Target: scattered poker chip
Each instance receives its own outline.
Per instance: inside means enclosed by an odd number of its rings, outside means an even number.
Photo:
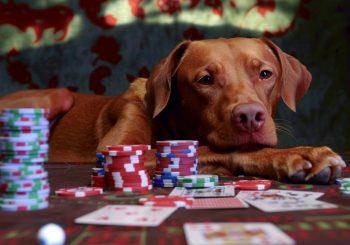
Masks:
[[[103,189],[98,187],[78,187],[74,188],[62,188],[55,191],[55,194],[59,196],[71,197],[75,197],[79,198],[80,197],[85,197],[99,195],[103,193]]]
[[[45,202],[44,202],[36,204],[0,204],[0,210],[5,211],[31,211],[44,209],[48,207],[49,205],[48,201],[47,201]]]
[[[214,187],[218,185],[218,183],[217,182],[213,182],[199,183],[186,183],[178,182],[178,186],[181,186],[187,188],[205,188]]]
[[[183,207],[190,206],[194,203],[194,198],[189,197],[175,196],[170,196],[158,195],[153,197],[141,198],[139,199],[139,203],[146,206],[150,206],[175,207]]]
[[[236,189],[245,190],[265,190],[270,188],[272,182],[269,180],[256,179],[254,180],[239,180],[231,182],[225,183],[223,184],[226,185],[234,185]]]
[[[149,145],[144,145],[140,144],[142,145],[120,145],[106,146],[107,150],[112,151],[124,151],[128,152],[133,151],[146,151],[151,149],[151,146]]]
[[[158,141],[157,140],[156,145],[161,146],[188,146],[192,145],[196,146],[198,145],[198,141],[190,140],[171,140],[169,141]]]
[[[219,179],[217,175],[190,175],[186,176],[183,176],[178,178],[178,180],[182,181],[184,183],[191,183],[195,184],[200,183],[214,182],[218,182],[218,178]]]

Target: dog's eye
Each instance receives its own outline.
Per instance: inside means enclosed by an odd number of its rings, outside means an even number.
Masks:
[[[206,75],[204,76],[197,81],[198,82],[205,85],[212,85],[213,83],[213,77],[209,75]]]
[[[267,70],[262,70],[260,73],[259,78],[262,79],[269,79],[267,78],[271,77],[272,74],[273,73]]]

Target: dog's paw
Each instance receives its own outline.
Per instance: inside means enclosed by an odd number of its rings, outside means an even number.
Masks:
[[[332,183],[341,176],[342,168],[346,166],[346,164],[340,156],[327,147],[296,147],[298,148],[285,149],[278,153],[273,159],[273,165],[279,179],[286,179],[291,182],[296,183],[327,184]]]

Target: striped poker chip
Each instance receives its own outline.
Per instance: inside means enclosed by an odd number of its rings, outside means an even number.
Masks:
[[[164,153],[193,153],[197,152],[198,147],[196,146],[191,145],[189,146],[156,146],[156,148],[157,152]]]
[[[2,114],[7,114],[14,115],[18,114],[19,115],[47,115],[50,111],[49,109],[45,108],[4,108],[6,109],[2,109]]]
[[[214,182],[218,182],[218,175],[189,175],[187,176],[182,176],[178,178],[178,179],[184,183],[199,183]]]
[[[15,168],[9,169],[11,168],[4,169],[0,169],[0,177],[9,177],[9,178],[13,177],[20,178],[24,178],[28,175],[36,175],[43,174],[45,171],[44,167],[39,165],[37,166],[25,166],[18,165],[22,168],[14,169]]]
[[[50,188],[46,188],[48,189],[43,189],[35,191],[24,191],[6,192],[0,192],[0,198],[4,198],[21,199],[34,199],[48,197],[50,192]]]
[[[177,186],[177,183],[165,183],[154,181],[153,184],[154,187],[170,188],[173,188]]]
[[[27,138],[23,137],[6,137],[4,136],[0,137],[0,142],[9,142],[13,143],[28,144],[37,143],[38,141],[42,141],[38,135],[34,134],[33,135],[29,137],[29,135]],[[42,143],[46,143],[44,140]]]
[[[132,155],[132,156],[115,157],[107,156],[106,156],[105,160],[106,164],[118,164],[116,165],[127,163],[143,163],[145,161],[145,157],[143,156]]]
[[[55,194],[59,196],[72,197],[77,197],[75,198],[83,197],[99,195],[103,193],[103,189],[98,187],[77,187],[75,188],[62,188],[55,191]]]
[[[156,141],[156,145],[159,146],[189,146],[193,145],[196,146],[198,145],[198,141],[192,140],[170,140],[166,141]]]
[[[42,157],[36,158],[30,158],[29,156],[26,158],[11,158],[5,159],[7,160],[2,162],[5,164],[22,164],[24,165],[41,164],[47,161],[49,159],[45,158],[40,158]]]
[[[182,158],[197,157],[197,153],[172,153],[174,152],[170,153],[161,153],[157,152],[156,155],[156,157],[161,158]]]
[[[177,181],[177,177],[173,176],[159,174],[155,174],[153,178],[159,180],[167,179],[172,180],[173,180]]]
[[[44,209],[48,207],[49,205],[48,201],[47,201],[45,202],[44,202],[36,204],[0,204],[0,210],[5,211],[32,211]]]
[[[150,190],[152,190],[153,186],[151,185],[149,185],[145,187],[129,187],[115,188],[113,189],[117,192],[121,192],[130,193],[137,192],[142,193],[146,192],[146,193]]]
[[[204,188],[215,187],[217,184],[217,182],[213,182],[199,183],[183,183],[179,181],[178,184],[178,186],[181,186],[187,188]]]
[[[47,144],[37,144],[39,143],[33,144],[14,144],[2,142],[0,142],[0,150],[5,151],[26,151],[43,150],[47,150],[49,149],[49,145]]]
[[[49,125],[49,121],[45,119],[35,119],[23,121],[24,120],[13,120],[7,119],[7,120],[0,117],[0,126],[11,127],[11,128],[14,127],[48,127]]]
[[[171,167],[167,168],[156,168],[156,171],[161,171],[166,173],[169,172],[180,172],[197,171],[197,167],[195,165],[194,167],[184,168],[169,168]]]
[[[127,152],[140,151],[146,151],[151,149],[151,146],[149,145],[139,144],[141,145],[120,145],[106,146],[106,149],[110,151],[123,151]]]
[[[225,183],[223,184],[225,185],[229,184],[230,185],[234,185],[236,189],[245,190],[265,190],[270,188],[271,186],[272,181],[271,180],[255,179],[253,180],[239,180],[231,182]]]
[[[0,136],[3,137],[8,137],[21,139],[24,141],[36,140],[37,139],[42,140],[46,140],[47,142],[49,135],[49,131],[48,129],[46,130],[39,130],[32,132],[27,133],[23,133],[19,131],[6,131],[4,130],[0,131]]]
[[[136,156],[143,155],[143,151],[142,150],[130,151],[119,151],[113,150],[110,150],[106,151],[100,151],[106,156],[116,157],[119,156]]]
[[[171,196],[157,195],[152,197],[142,198],[139,199],[139,203],[146,206],[156,206],[161,207],[159,206],[166,207],[183,207],[190,206],[194,203],[194,198],[189,197],[177,196]]]
[[[49,199],[48,196],[47,197],[39,198],[26,199],[22,198],[23,199],[5,198],[1,198],[0,196],[0,204],[13,205],[33,205],[42,203],[47,202],[48,202]]]
[[[26,179],[31,179],[29,180],[37,179],[41,179],[49,177],[47,172],[43,172],[39,174],[28,174],[24,176],[20,175],[1,175],[2,180],[8,180],[12,181]]]
[[[29,192],[42,190],[49,189],[49,184],[47,179],[40,179],[30,180],[24,179],[26,180],[9,181],[5,181],[1,180],[0,183],[0,190],[6,192]]]

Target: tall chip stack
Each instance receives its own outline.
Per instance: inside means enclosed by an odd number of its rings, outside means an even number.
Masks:
[[[188,140],[172,140],[168,141],[156,141],[156,151],[157,162],[156,166],[155,175],[153,179],[153,185],[157,187],[175,187],[177,183],[178,176],[194,175],[198,174],[198,141]]]
[[[152,189],[152,184],[144,165],[145,159],[144,154],[150,149],[150,145],[117,145],[113,146],[107,146],[105,150],[101,152],[105,157],[105,165],[106,177],[105,175],[107,189],[118,192],[129,193],[133,192],[146,193]]]
[[[48,143],[49,131],[49,122],[47,118],[49,110],[41,108],[21,108],[17,109],[4,109],[0,115],[0,210],[7,211],[20,211],[39,210],[48,207],[49,203],[49,195],[50,189],[48,179],[48,174],[44,168],[44,164],[48,159],[48,153],[49,147]]]

